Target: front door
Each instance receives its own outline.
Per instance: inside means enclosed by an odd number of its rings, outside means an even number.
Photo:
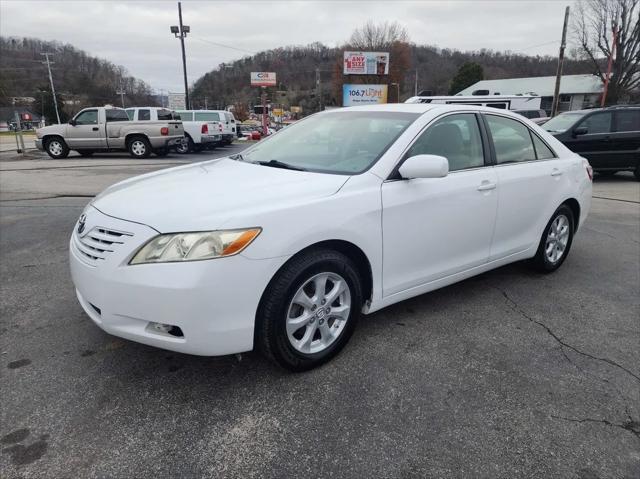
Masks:
[[[497,178],[493,167],[488,164],[489,155],[484,152],[478,117],[475,113],[459,113],[444,116],[428,127],[411,146],[404,158],[422,154],[433,154],[447,157],[451,173],[442,178],[388,180],[382,184],[383,264],[383,295],[387,296],[425,284],[486,263],[489,255],[497,208]]]
[[[104,137],[100,129],[98,118],[98,109],[88,109],[80,112],[74,119],[75,125],[69,124],[67,126],[66,142],[70,149],[76,149],[80,150],[85,149],[89,150],[94,149],[99,149],[104,147]]]

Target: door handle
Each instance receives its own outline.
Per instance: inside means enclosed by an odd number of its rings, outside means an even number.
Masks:
[[[564,173],[560,170],[556,168],[554,168],[551,173],[551,176],[559,176],[563,174]]]
[[[92,129],[93,131],[97,131],[100,129],[97,127],[93,127]]]
[[[478,191],[487,191],[495,189],[497,185],[496,183],[492,183],[488,181],[484,180],[477,188]]]

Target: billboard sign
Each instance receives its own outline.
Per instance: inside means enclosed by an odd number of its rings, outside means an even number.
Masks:
[[[251,86],[276,86],[276,72],[251,72]]]
[[[344,51],[343,73],[346,75],[387,75],[389,72],[389,52],[364,52]]]
[[[176,93],[168,92],[168,108],[172,110],[185,110],[186,106],[185,93]]]
[[[387,85],[383,84],[343,84],[343,106],[352,106],[372,104],[382,104],[387,103]]]

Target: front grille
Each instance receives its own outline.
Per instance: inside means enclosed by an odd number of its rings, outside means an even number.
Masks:
[[[95,227],[83,236],[79,236],[78,233],[74,234],[74,244],[78,253],[92,264],[105,260],[108,255],[116,250],[121,245],[125,243],[134,234],[126,232],[113,230],[102,227]]]

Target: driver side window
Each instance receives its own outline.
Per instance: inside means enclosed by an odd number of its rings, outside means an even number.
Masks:
[[[75,119],[76,125],[92,125],[98,123],[98,110],[87,110],[80,113]]]
[[[589,116],[584,120],[582,122],[578,127],[587,127],[587,134],[596,134],[607,133],[611,132],[612,114],[611,112],[603,112],[599,113],[596,113]]]
[[[411,147],[407,153],[407,157],[423,154],[428,154],[442,156],[448,159],[450,171],[455,171],[484,166],[484,156],[482,142],[479,128],[475,114],[469,113],[449,115],[437,121],[426,129]]]

